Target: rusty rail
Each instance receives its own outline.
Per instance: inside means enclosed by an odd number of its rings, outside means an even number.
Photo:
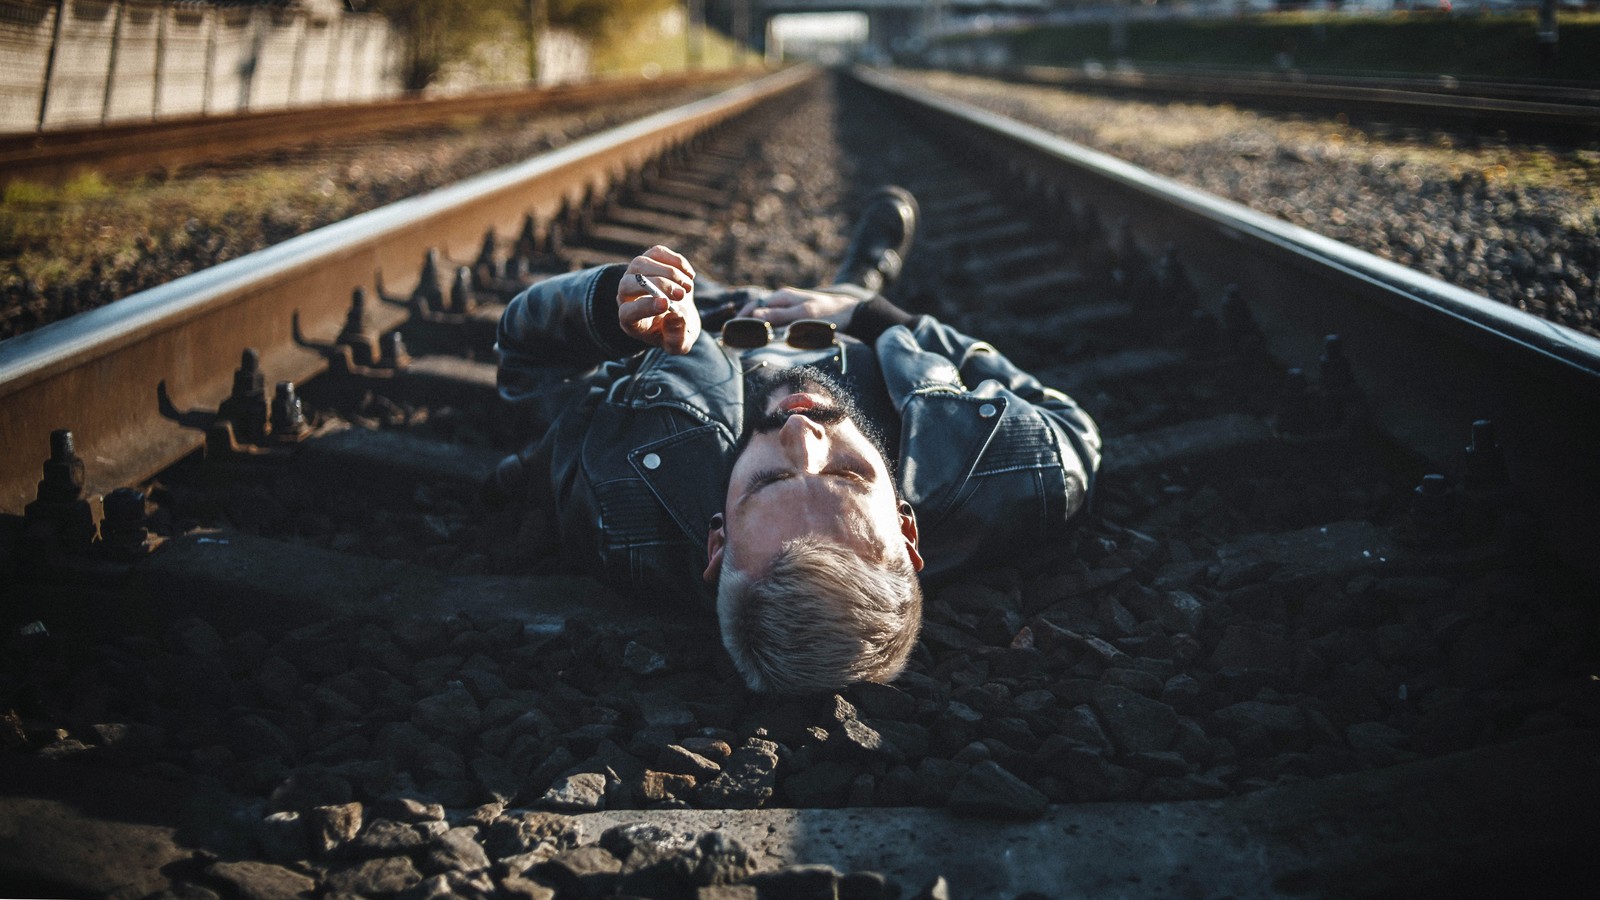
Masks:
[[[578,203],[703,131],[815,77],[815,69],[797,68],[595,135],[557,151],[355,217],[0,343],[0,511],[19,513],[32,498],[52,429],[72,428],[87,469],[90,495],[143,480],[202,444],[204,436],[161,415],[157,392],[163,382],[177,407],[214,407],[227,394],[242,347],[259,348],[264,373],[272,380],[300,381],[325,369],[326,358],[296,344],[292,323],[297,315],[302,333],[318,339],[338,333],[354,288],[409,287],[427,250],[437,248],[446,258],[471,259],[488,231],[513,236],[529,215],[545,222],[566,203]]]
[[[1143,253],[1153,260],[1172,244],[1207,308],[1219,313],[1225,285],[1237,285],[1272,354],[1285,365],[1315,371],[1324,335],[1339,333],[1375,425],[1446,473],[1458,472],[1474,420],[1493,419],[1517,489],[1534,508],[1563,557],[1580,570],[1600,571],[1593,549],[1600,493],[1600,340],[1545,320],[1042,131],[868,70],[857,70],[858,80],[890,96],[952,139],[1059,190],[1080,210],[1094,209],[1103,222],[1122,222]]]
[[[464,117],[499,116],[573,109],[666,92],[688,86],[714,83],[752,74],[739,70],[674,75],[651,80],[637,79],[603,81],[533,90],[500,91],[460,97],[396,99],[369,103],[279,110],[221,116],[189,116],[151,122],[0,135],[0,184],[21,179],[56,182],[88,169],[107,175],[136,174],[160,168],[174,169],[253,153],[303,145],[311,141],[436,125]]]
[[[1262,108],[1301,111],[1310,109],[1392,116],[1404,122],[1465,122],[1481,128],[1500,128],[1570,139],[1600,131],[1600,111],[1596,90],[1473,82],[1464,83],[1402,79],[1365,78],[1171,70],[1119,71],[1090,73],[1077,68],[1048,66],[1012,66],[993,68],[976,67],[956,70],[1023,83],[1058,86],[1071,90],[1129,96],[1235,103]]]

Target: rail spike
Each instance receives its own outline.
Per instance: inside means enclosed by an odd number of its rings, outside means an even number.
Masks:
[[[1465,486],[1474,491],[1492,491],[1506,488],[1510,482],[1508,469],[1503,449],[1497,442],[1494,423],[1490,420],[1480,419],[1472,423],[1471,442],[1465,449]]]
[[[444,306],[444,294],[441,286],[440,255],[437,248],[428,248],[418,282],[410,298],[411,307],[417,312],[432,311],[441,311]]]
[[[303,439],[311,430],[304,413],[302,402],[296,390],[295,384],[290,381],[277,382],[271,410],[272,440],[281,443],[296,443]]]
[[[260,368],[259,352],[253,348],[242,350],[240,366],[234,373],[232,394],[218,407],[218,420],[230,424],[234,439],[251,444],[264,444],[269,432],[269,407],[265,391],[265,380]]]
[[[376,344],[371,334],[365,288],[357,286],[352,292],[351,305],[343,328],[336,340],[337,344],[349,348],[353,362],[358,365],[369,366],[374,364],[377,354]]]
[[[106,496],[103,503],[104,518],[101,524],[102,547],[106,555],[114,560],[130,562],[150,553],[152,544],[146,522],[145,505],[147,495],[133,488],[119,487]]]
[[[466,266],[460,266],[457,270],[452,284],[448,309],[451,313],[464,315],[469,313],[476,307],[477,301],[473,286],[473,274],[472,269]]]
[[[96,536],[92,509],[84,494],[86,467],[75,451],[73,431],[62,429],[50,433],[50,457],[44,462],[35,500],[24,508],[24,532],[30,543],[40,548],[57,549],[80,549],[88,547]]]

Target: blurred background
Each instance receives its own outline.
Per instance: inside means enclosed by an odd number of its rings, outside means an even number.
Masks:
[[[1090,0],[413,0],[222,0],[0,0],[0,130],[9,131],[370,100],[419,93],[434,95],[535,84],[545,86],[604,77],[655,77],[665,73],[807,59],[833,64],[850,61],[973,70],[1028,66],[1075,66],[1093,72],[1180,66],[1320,74],[1411,74],[1591,83],[1600,70],[1596,4],[1577,0],[1182,0]]]

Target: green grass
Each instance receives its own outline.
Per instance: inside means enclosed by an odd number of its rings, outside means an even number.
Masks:
[[[593,64],[596,74],[637,77],[643,74],[680,72],[690,69],[689,42],[684,34],[665,35],[658,32],[654,21],[647,17],[627,34],[594,49]],[[725,36],[710,28],[702,31],[700,69],[711,70],[760,64],[761,56],[744,49]]]
[[[1581,83],[1600,83],[1600,14],[1562,14],[1560,21],[1560,56],[1552,70],[1542,69],[1537,53],[1533,15],[1473,16],[1403,15],[1363,18],[1309,14],[1286,14],[1199,21],[1130,22],[1125,56],[1135,62],[1251,70],[1273,70],[1280,50],[1291,54],[1295,68],[1312,73],[1386,73],[1510,79],[1550,79]],[[1031,65],[1073,65],[1090,59],[1111,60],[1109,24],[1053,26],[1005,34],[1017,63]]]

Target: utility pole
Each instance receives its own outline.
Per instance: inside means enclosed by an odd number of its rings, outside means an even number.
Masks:
[[[539,83],[540,71],[539,52],[540,42],[546,26],[546,15],[545,0],[528,0],[528,45],[529,87],[537,87]]]
[[[734,64],[738,63],[737,55],[742,51],[747,50],[752,44],[750,32],[750,0],[732,0],[733,4],[731,14],[732,18],[731,27],[735,55]]]
[[[702,67],[703,57],[704,0],[686,0],[687,9],[686,60],[686,67],[691,70],[697,70]]]
[[[1541,0],[1537,22],[1537,36],[1540,67],[1548,73],[1554,69],[1558,56],[1558,42],[1559,38],[1556,0]]]

